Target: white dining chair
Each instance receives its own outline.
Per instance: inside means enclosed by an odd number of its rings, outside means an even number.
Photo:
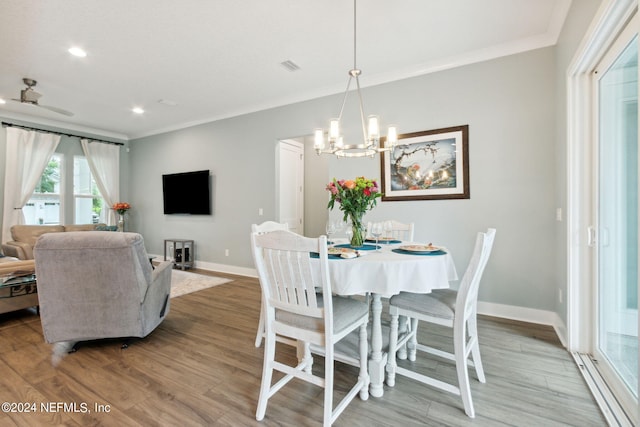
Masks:
[[[414,223],[404,223],[394,220],[381,221],[384,222],[388,222],[392,225],[390,230],[385,230],[383,236],[387,237],[391,237],[395,239],[400,240],[404,242],[412,242],[414,239]],[[372,229],[372,222],[367,222],[367,231],[369,234]]]
[[[327,236],[308,238],[289,231],[279,230],[260,234],[254,232],[251,236],[253,253],[263,293],[266,331],[263,370],[256,418],[259,422],[265,416],[268,400],[294,377],[324,388],[323,426],[330,426],[358,393],[363,400],[368,399],[369,376],[367,371],[368,355],[367,328],[369,308],[367,304],[356,299],[332,295],[332,289],[328,272]],[[352,387],[334,409],[333,404],[334,364],[334,346],[353,331],[359,331],[359,376]],[[275,360],[276,335],[288,337],[303,343],[305,356],[295,367]],[[324,376],[319,376],[312,372],[313,359],[310,350],[311,345],[324,347]],[[320,266],[319,274],[312,274],[311,257],[314,252],[318,254]],[[274,370],[286,374],[278,381],[271,385]]]
[[[260,224],[252,224],[251,229],[252,233],[263,233],[278,230],[288,230],[288,225],[285,223],[280,223],[273,221],[266,221]],[[264,311],[263,302],[261,302],[261,307],[260,312],[259,323],[256,335],[255,342],[255,347],[260,347],[262,342],[263,337],[265,336],[264,317]],[[283,339],[284,342],[293,345],[296,343],[285,339]]]
[[[428,294],[401,293],[390,298],[391,331],[390,329],[389,360],[387,367],[387,385],[391,387],[395,386],[395,375],[399,374],[452,393],[461,396],[465,412],[469,417],[474,418],[475,413],[472,401],[467,363],[471,354],[473,361],[468,363],[475,368],[480,383],[486,382],[481,359],[477,331],[477,298],[480,281],[491,252],[495,236],[496,230],[490,229],[485,233],[478,233],[473,253],[458,290],[446,289],[437,289]],[[407,368],[398,366],[396,360],[396,350],[406,342],[408,349],[408,359],[415,362],[417,350],[455,361],[458,382],[456,386]],[[418,321],[424,321],[453,328],[454,353],[449,353],[417,342]],[[409,317],[412,325],[405,335],[398,339],[398,317],[401,315]]]

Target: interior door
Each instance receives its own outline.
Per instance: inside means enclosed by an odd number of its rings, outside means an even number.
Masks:
[[[283,140],[278,143],[276,163],[277,178],[278,218],[278,222],[286,223],[290,230],[300,234],[304,234],[304,147],[302,143],[294,140]]]
[[[638,190],[638,45],[637,22],[635,18],[621,34],[600,63],[594,73],[594,88],[597,102],[595,114],[596,132],[597,184],[594,210],[596,221],[594,247],[596,252],[595,319],[593,352],[598,362],[598,367],[617,397],[627,409],[637,408],[638,400]]]

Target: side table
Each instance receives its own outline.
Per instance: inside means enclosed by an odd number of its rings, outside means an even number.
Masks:
[[[184,270],[188,268],[192,268],[194,264],[194,240],[178,239],[164,239],[164,260],[167,261],[167,253],[169,252],[171,258],[173,258],[174,267],[180,268]]]
[[[18,310],[30,307],[39,307],[37,292],[36,279],[34,273],[29,275],[17,277],[4,281],[0,281],[0,313],[4,313]]]

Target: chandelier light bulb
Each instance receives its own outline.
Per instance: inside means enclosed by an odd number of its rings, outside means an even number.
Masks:
[[[340,137],[339,120],[340,119],[332,119],[330,122],[329,137],[331,141],[335,141],[336,140]]]
[[[379,128],[378,116],[372,115],[368,117],[368,128],[369,140],[375,140],[379,139],[380,135]]]
[[[314,147],[316,150],[320,150],[324,149],[324,134],[322,129],[316,129],[315,132],[314,143]]]
[[[386,141],[385,146],[389,148],[394,148],[397,143],[398,138],[397,137],[397,129],[395,125],[390,125],[388,128],[388,132]]]

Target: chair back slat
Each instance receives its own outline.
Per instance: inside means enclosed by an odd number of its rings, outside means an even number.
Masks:
[[[280,223],[273,221],[266,221],[260,224],[252,224],[251,229],[252,233],[261,234],[273,231],[280,230],[288,230],[289,228],[287,223]],[[265,333],[265,323],[264,325],[265,317],[264,304],[261,304],[260,319],[256,336],[255,346],[260,347],[263,337]],[[286,338],[279,337],[278,340],[283,342],[287,342]],[[262,299],[264,303],[264,296]]]
[[[319,251],[323,239],[326,253],[326,237],[322,235],[321,239],[310,239],[292,232],[279,230],[262,234],[252,233],[252,239],[254,243],[254,255],[264,294],[272,307],[295,313],[320,318],[324,317],[324,309],[319,307],[316,292],[316,286],[328,287],[328,282],[325,286],[313,277],[310,260],[310,253]]]
[[[461,282],[456,303],[456,312],[465,314],[459,317],[464,320],[468,319],[475,311],[480,282],[491,252],[496,233],[496,229],[490,229],[485,233],[479,232],[477,236],[472,256]]]
[[[272,221],[266,221],[260,224],[252,224],[252,232],[262,233],[279,230],[288,230],[288,224],[284,223],[280,223]]]
[[[308,255],[304,253],[269,249],[263,249],[263,256],[269,260],[267,271],[270,277],[268,283],[271,287],[270,292],[271,300],[274,305],[283,306],[290,305],[317,308],[317,304],[314,291],[309,295],[308,289],[315,290],[314,282],[311,276],[309,265]],[[303,259],[306,255],[307,259]]]
[[[280,223],[273,221],[266,221],[260,224],[252,224],[251,229],[252,233],[261,234],[267,233],[272,231],[283,230],[288,230],[288,225],[285,223]],[[275,280],[274,283],[278,283]]]

